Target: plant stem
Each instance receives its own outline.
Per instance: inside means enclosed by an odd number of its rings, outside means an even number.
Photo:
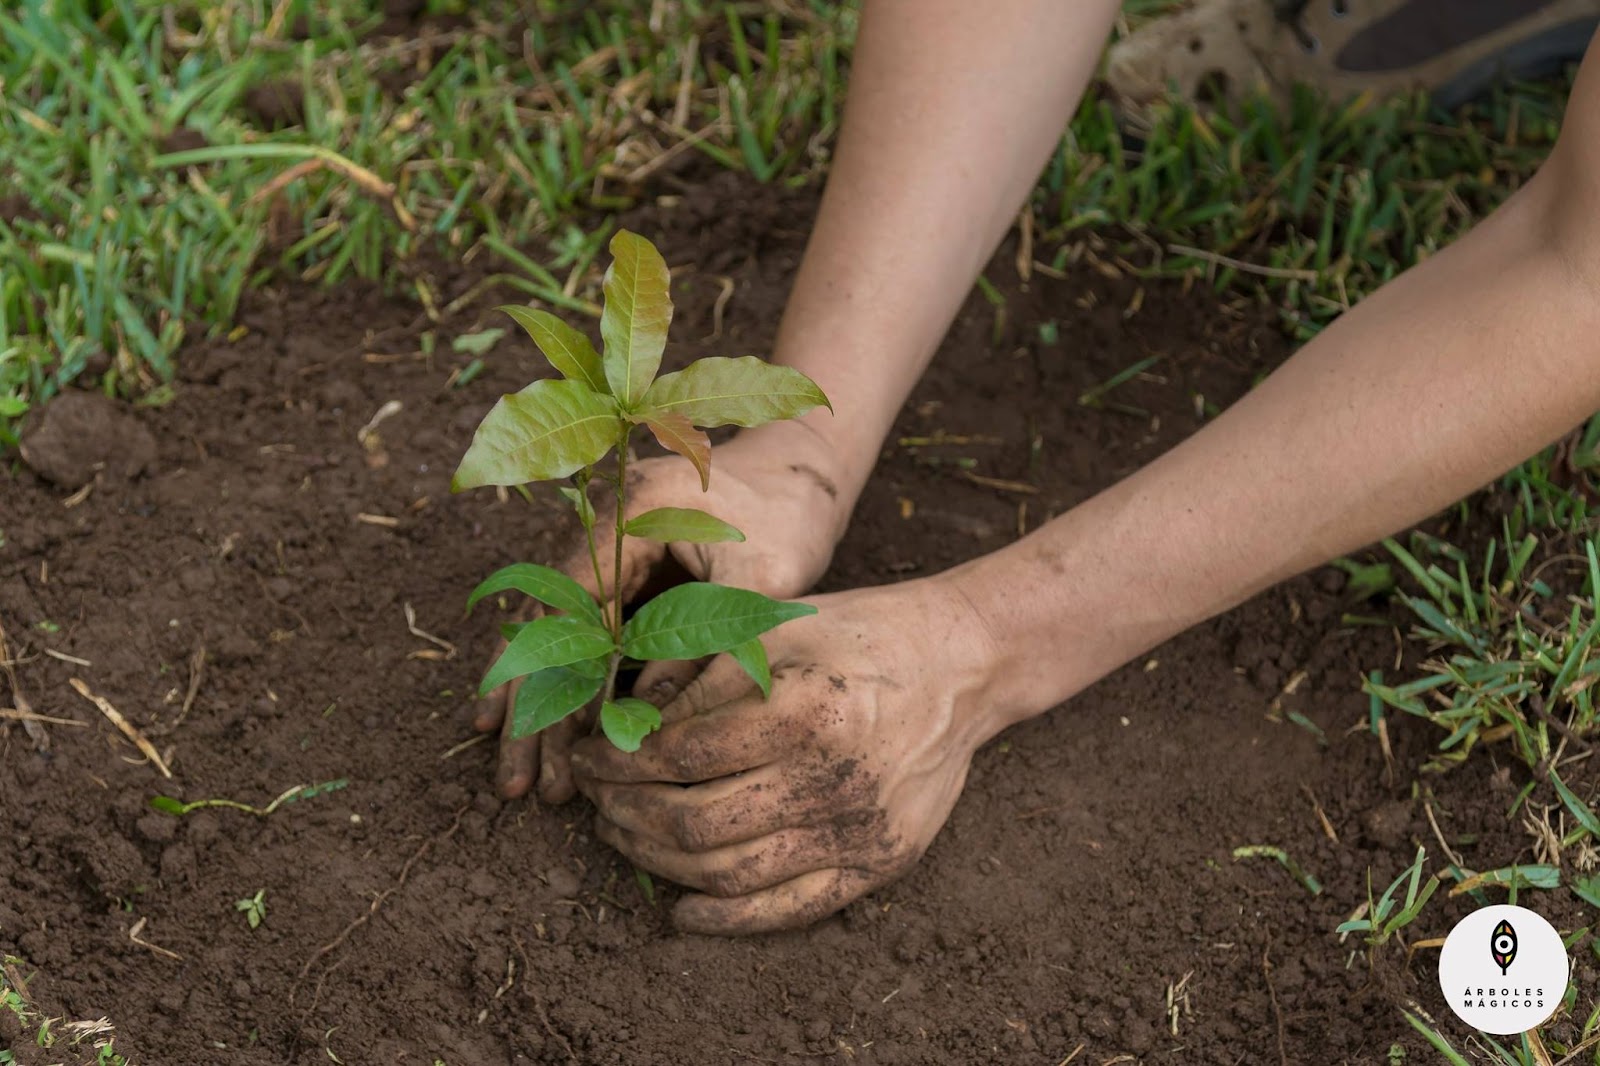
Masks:
[[[622,605],[621,582],[623,563],[623,546],[627,493],[626,475],[627,471],[628,443],[632,426],[624,427],[618,446],[618,464],[617,469],[613,585],[613,636],[619,650],[622,638]]]
[[[618,674],[622,656],[620,651],[613,651],[610,657],[606,680],[602,692],[602,704],[612,701],[614,697],[615,685]],[[598,717],[594,724],[597,731],[599,727]]]
[[[606,681],[603,690],[603,701],[608,702],[614,698],[616,681],[622,657],[622,595],[621,584],[623,565],[623,546],[627,496],[627,474],[628,444],[632,426],[625,424],[618,446],[618,461],[615,487],[616,497],[611,624],[615,647],[610,656]]]
[[[604,582],[602,576],[592,521],[583,523],[587,540],[588,550],[592,565],[596,584],[595,588],[597,595],[604,596]],[[588,485],[591,479],[591,468],[585,468],[579,482],[578,491],[586,496]],[[607,605],[603,603],[601,608],[603,620],[606,621],[615,638],[619,631],[606,617],[608,613]]]

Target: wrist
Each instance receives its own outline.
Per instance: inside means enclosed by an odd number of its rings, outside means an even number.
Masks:
[[[719,447],[719,454],[745,456],[778,481],[793,483],[796,495],[807,497],[815,508],[816,515],[829,523],[830,542],[836,544],[843,536],[866,478],[859,468],[828,434],[814,424],[816,418],[830,418],[826,410],[802,419],[771,423],[752,429],[741,430],[733,439]]]
[[[922,628],[937,639],[927,665],[937,688],[951,703],[950,730],[963,746],[974,751],[1003,730],[1047,708],[1029,706],[1013,682],[1013,656],[1003,633],[996,630],[963,581],[951,580],[951,571],[926,578],[885,587],[885,591],[908,598],[894,607],[895,614]]]
[[[1114,604],[1102,604],[1094,591],[1101,583],[1093,573],[1076,580],[1070,572],[1033,556],[1034,545],[1026,541],[929,578],[944,586],[967,620],[965,627],[983,647],[982,714],[990,736],[1063,703],[1143,649],[1136,635],[1123,630]]]

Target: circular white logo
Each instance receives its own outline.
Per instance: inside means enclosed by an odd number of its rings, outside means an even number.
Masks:
[[[1537,1027],[1555,1013],[1567,989],[1569,969],[1567,953],[1559,933],[1546,919],[1525,907],[1492,904],[1464,917],[1449,933],[1439,958],[1440,985],[1445,999],[1457,1016],[1477,1030],[1494,1035],[1515,1035]]]

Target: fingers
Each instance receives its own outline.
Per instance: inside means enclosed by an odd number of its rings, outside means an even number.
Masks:
[[[471,719],[473,728],[482,733],[496,732],[500,730],[506,714],[508,702],[506,698],[505,689],[501,688],[493,691],[471,703]]]
[[[631,754],[620,751],[602,737],[587,737],[575,744],[572,751],[574,770],[581,776],[601,781],[630,783],[653,782],[701,783],[766,765],[787,748],[786,740],[796,731],[786,719],[757,714],[740,702],[666,724],[660,731],[645,738],[639,750]]]
[[[620,827],[601,815],[595,821],[595,834],[638,866],[683,885],[723,898],[745,895],[789,881],[800,875],[835,865],[838,860],[833,856],[835,835],[826,829],[802,828],[784,830],[755,841],[746,842],[701,853],[685,851]]]
[[[820,808],[816,802],[796,801],[791,792],[780,787],[773,771],[759,771],[688,788],[663,783],[619,784],[578,776],[578,786],[608,820],[626,830],[668,846],[690,852],[702,852],[755,839],[811,821]]]
[[[637,698],[643,699],[659,708],[666,708],[702,670],[703,664],[698,661],[657,661],[646,663],[635,682],[631,693]]]
[[[759,686],[732,656],[724,654],[712,658],[703,669],[689,677],[677,695],[661,709],[664,723],[677,722],[715,709],[758,692]]]
[[[702,894],[685,896],[674,908],[673,919],[680,931],[708,935],[735,936],[802,928],[830,915],[874,888],[884,879],[862,870],[847,868],[813,870],[795,878],[748,894],[725,898]]]
[[[538,734],[517,739],[511,736],[516,716],[502,709],[501,737],[496,777],[497,786],[503,798],[516,799],[526,794],[534,782],[534,767],[538,752],[540,739]],[[503,707],[508,708],[514,705],[518,682],[508,682],[499,692],[503,699]]]
[[[573,797],[576,791],[570,763],[571,748],[589,719],[588,713],[578,712],[539,733],[539,748],[540,770],[538,780],[538,796],[542,802],[553,805],[565,803]]]

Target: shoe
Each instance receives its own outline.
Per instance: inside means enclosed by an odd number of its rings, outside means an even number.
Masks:
[[[1106,81],[1123,104],[1144,104],[1164,95],[1170,87],[1194,103],[1214,105],[1260,91],[1286,102],[1294,84],[1303,82],[1338,100],[1368,91],[1382,95],[1427,90],[1442,107],[1455,107],[1503,79],[1540,77],[1559,71],[1564,64],[1581,58],[1600,21],[1600,0],[1198,0],[1191,8],[1150,22],[1110,48]]]

